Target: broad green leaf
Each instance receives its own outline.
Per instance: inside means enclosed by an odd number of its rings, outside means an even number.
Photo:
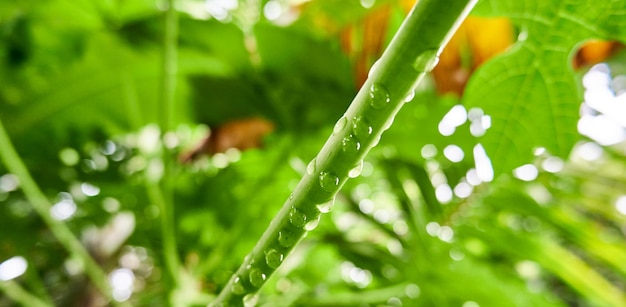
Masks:
[[[497,172],[506,172],[531,160],[533,148],[544,147],[552,154],[566,158],[577,138],[576,125],[582,92],[570,64],[572,53],[578,45],[586,40],[594,38],[626,40],[626,1],[585,1],[581,0],[559,1],[485,1],[476,12],[489,16],[507,16],[521,30],[517,43],[507,52],[482,66],[469,81],[463,102],[469,107],[476,106],[483,108],[492,118],[492,127],[480,142],[484,144]]]

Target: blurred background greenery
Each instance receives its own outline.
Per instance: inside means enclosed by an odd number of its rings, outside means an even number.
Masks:
[[[114,300],[108,303],[85,277],[82,261],[70,255],[33,208],[5,163],[0,166],[0,306],[34,305],[34,297],[49,306],[101,306],[117,302],[138,306],[207,305],[224,285],[263,232],[329,134],[414,2],[385,0],[178,0],[173,11],[164,1],[16,0],[0,2],[0,118],[18,153],[52,205],[49,215],[67,225],[107,274]],[[567,157],[551,155],[548,144],[534,148],[533,158],[512,171],[500,171],[480,144],[481,136],[502,130],[482,108],[463,106],[464,85],[484,62],[509,49],[523,32],[506,18],[469,17],[442,56],[439,66],[424,82],[365,161],[361,176],[346,183],[334,208],[304,240],[259,293],[256,304],[264,306],[626,306],[626,133],[625,128],[626,54],[618,42],[589,41],[570,57],[579,86],[585,89],[584,97],[570,103],[581,110],[575,147]],[[158,124],[163,116],[163,55],[166,12],[175,12],[177,22],[175,109],[169,115],[175,125],[169,130]],[[153,182],[166,181],[156,188],[171,192],[171,228],[163,224]],[[168,272],[166,238],[175,237],[177,270]]]

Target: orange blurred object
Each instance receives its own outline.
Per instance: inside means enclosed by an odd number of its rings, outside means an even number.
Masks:
[[[273,123],[261,118],[247,118],[230,121],[212,129],[209,135],[200,142],[194,149],[181,153],[179,160],[183,163],[191,162],[197,159],[204,154],[211,155],[218,153],[222,153],[231,148],[235,148],[242,151],[253,148],[258,148],[262,146],[262,138],[276,129]]]
[[[577,69],[589,65],[593,65],[601,62],[605,60],[622,46],[619,42],[612,41],[592,40],[585,43],[578,51],[573,61],[574,68]]]
[[[356,84],[358,88],[366,81],[369,69],[375,60],[379,58],[383,49],[385,36],[391,11],[390,5],[382,5],[364,18],[360,24],[347,27],[340,34],[343,51],[353,58],[354,64]]]
[[[485,62],[500,53],[506,50],[514,41],[513,35],[514,33],[512,25],[508,19],[504,18],[490,18],[468,17],[463,23],[453,37],[441,54],[439,64],[432,72],[436,87],[439,93],[454,93],[461,96],[466,84],[472,72]]]

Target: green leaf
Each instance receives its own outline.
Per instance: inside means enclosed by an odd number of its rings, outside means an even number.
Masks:
[[[566,157],[577,139],[576,125],[579,105],[582,100],[581,86],[576,80],[570,63],[572,53],[581,42],[593,38],[626,40],[624,27],[626,23],[626,1],[531,1],[486,1],[477,11],[483,15],[509,17],[520,30],[519,40],[509,51],[482,66],[474,75],[467,86],[464,98],[464,105],[482,107],[492,118],[492,127],[480,142],[484,145],[493,162],[496,172],[507,172],[531,160],[533,148],[544,147],[551,153],[561,157]]]

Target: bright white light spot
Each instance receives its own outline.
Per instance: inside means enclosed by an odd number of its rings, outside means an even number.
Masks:
[[[466,174],[466,179],[469,184],[473,186],[476,186],[481,184],[482,182],[478,175],[478,174],[475,168],[472,168],[468,170]]]
[[[406,222],[402,220],[397,220],[393,225],[393,229],[395,233],[401,236],[406,235],[408,232],[408,226]]]
[[[108,197],[102,200],[102,208],[108,212],[113,213],[113,212],[117,212],[120,208],[121,205],[119,200],[116,199],[112,197]]]
[[[483,127],[481,122],[479,121],[472,121],[470,125],[470,134],[475,137],[479,137],[484,135],[486,131]]]
[[[608,146],[616,144],[626,140],[626,133],[623,127],[605,115],[599,115],[597,116],[582,116],[578,123],[578,130],[581,134],[589,137],[601,145]]]
[[[66,220],[73,216],[76,212],[77,208],[76,204],[71,200],[64,199],[57,203],[51,207],[50,212],[51,216],[56,219],[61,221]]]
[[[536,279],[540,277],[541,271],[540,267],[537,263],[533,261],[525,260],[526,261],[521,261],[516,264],[515,267],[516,271],[518,272],[519,276],[525,279]]]
[[[587,142],[577,147],[575,152],[581,158],[587,161],[595,161],[601,158],[603,151],[602,147],[597,144],[593,142]]]
[[[434,237],[435,235],[436,237],[439,231],[440,227],[440,226],[437,222],[428,222],[426,226],[426,230],[428,234]]]
[[[561,158],[557,157],[550,157],[548,158],[542,162],[542,168],[548,172],[552,173],[556,173],[562,170],[564,166],[564,162]]]
[[[447,114],[444,115],[443,119],[439,122],[438,127],[439,132],[444,136],[448,136],[453,134],[458,126],[460,126],[467,121],[467,112],[464,106],[460,105],[454,105]]]
[[[18,177],[12,174],[6,174],[2,176],[0,176],[0,192],[10,192],[16,190],[19,186],[19,181]]]
[[[454,236],[454,232],[452,228],[448,226],[441,226],[438,231],[436,235],[440,238],[439,239],[445,242],[451,242]]]
[[[453,135],[456,130],[457,129],[453,126],[449,125],[445,125],[440,122],[438,126],[438,130],[441,135],[444,136],[449,136]]]
[[[382,224],[384,224],[388,223],[390,219],[390,215],[388,211],[383,209],[380,209],[375,211],[373,216],[375,220]]]
[[[454,189],[454,193],[457,197],[462,198],[466,198],[470,196],[473,190],[473,186],[468,183],[468,182],[463,181],[456,185]]]
[[[133,291],[134,287],[135,276],[131,269],[124,268],[116,269],[109,274],[109,281],[113,290],[113,296],[115,300],[120,302],[125,301],[129,299]]]
[[[228,157],[223,153],[216,153],[212,158],[213,165],[218,168],[224,168],[228,166],[229,162]]]
[[[425,159],[430,159],[435,157],[437,153],[437,148],[432,144],[427,144],[423,146],[421,150],[421,156]]]
[[[371,8],[375,4],[376,0],[361,0],[360,2],[363,7],[367,9]]]
[[[114,142],[110,140],[108,140],[102,145],[101,149],[101,152],[105,155],[112,155],[116,152],[117,148],[117,144]]]
[[[527,189],[528,194],[538,203],[543,205],[547,204],[552,200],[552,196],[550,192],[544,185],[540,184],[534,184],[530,186]]]
[[[225,151],[225,154],[230,163],[233,163],[239,161],[241,158],[241,152],[236,148],[230,148]],[[299,161],[302,163],[303,163],[301,160]]]
[[[403,252],[403,247],[401,243],[397,240],[393,239],[387,243],[387,248],[391,254],[396,255],[401,255]]]
[[[589,72],[584,75],[582,82],[585,89],[603,88],[607,88],[610,84],[611,81],[610,70],[607,64],[603,63],[593,66],[589,71]]]
[[[484,114],[484,111],[481,109],[483,108],[473,107],[468,111],[468,119],[473,122],[477,120],[480,120]]]
[[[445,147],[443,152],[445,157],[452,162],[456,163],[462,161],[464,157],[464,153],[462,149],[459,146],[455,145],[447,145],[449,146]]]
[[[364,199],[359,202],[359,210],[365,214],[370,214],[374,212],[374,204],[372,200],[368,199]]]
[[[607,146],[616,144],[626,140],[626,117],[622,115],[626,113],[626,95],[621,94],[621,89],[616,97],[617,91],[612,87],[619,87],[619,84],[624,76],[618,76],[612,81],[609,67],[605,64],[597,64],[583,77],[583,85],[585,88],[584,96],[585,100],[581,108],[581,118],[578,123],[578,131],[582,134],[592,139],[598,143]]]
[[[156,125],[152,124],[144,127],[139,133],[137,142],[137,147],[144,153],[153,153],[159,148],[160,142],[160,128]]]
[[[89,196],[95,196],[99,194],[100,192],[100,188],[96,186],[90,184],[86,182],[81,184],[81,190],[84,195]]]
[[[26,259],[20,256],[15,256],[1,263],[0,264],[0,281],[6,281],[14,279],[22,275],[26,272],[28,265]]]
[[[620,213],[624,215],[626,215],[626,195],[622,195],[617,199],[615,204],[616,210]]]
[[[534,165],[530,164],[526,164],[519,167],[513,170],[513,173],[515,177],[521,180],[526,181],[532,181],[536,179],[538,175],[538,170]]]
[[[264,15],[267,19],[271,21],[276,20],[280,17],[283,11],[283,8],[279,1],[273,0],[269,0],[266,4],[263,9]]]
[[[480,123],[481,121],[482,128],[486,130],[490,128],[491,126],[491,116],[487,115],[486,115],[482,117]]]
[[[536,156],[540,156],[546,153],[546,151],[547,151],[545,147],[537,147],[536,149],[535,147],[533,154]]]
[[[478,177],[482,182],[491,182],[494,176],[494,172],[491,161],[486,152],[481,144],[477,144],[473,149],[474,156],[476,169]]]
[[[168,132],[164,135],[163,140],[163,141],[166,147],[170,149],[172,149],[176,147],[180,144],[180,139],[179,141],[178,137],[175,132]]]
[[[440,184],[442,185],[438,185],[435,191],[436,197],[440,203],[444,204],[448,203],[452,200],[453,194],[452,190],[448,184]]]

